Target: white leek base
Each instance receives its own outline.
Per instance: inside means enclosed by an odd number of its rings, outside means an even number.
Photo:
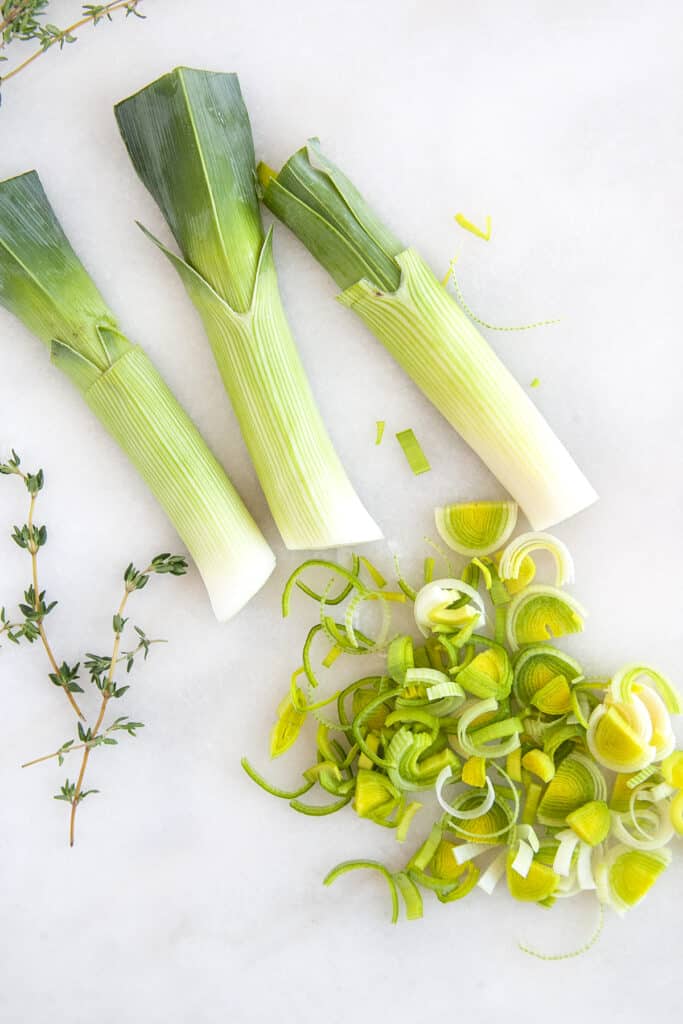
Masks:
[[[245,548],[238,558],[231,551],[224,561],[214,555],[205,561],[197,559],[196,563],[205,585],[216,617],[221,622],[226,622],[235,616],[263,586],[271,575],[276,565],[275,555],[265,543],[260,543]]]

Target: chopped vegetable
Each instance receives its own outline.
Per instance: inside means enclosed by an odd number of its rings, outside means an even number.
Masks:
[[[491,559],[473,557],[459,578],[431,579],[414,595],[413,611],[419,638],[405,631],[392,634],[390,590],[376,589],[378,568],[355,556],[350,569],[330,562],[323,565],[342,582],[346,612],[337,610],[337,595],[328,598],[302,582],[301,574],[320,562],[307,563],[293,574],[286,587],[286,609],[295,583],[316,605],[317,625],[344,655],[384,655],[383,674],[364,675],[309,706],[321,723],[304,779],[314,781],[334,802],[309,806],[307,813],[333,813],[349,805],[357,815],[393,832],[401,844],[419,809],[426,836],[412,857],[394,871],[375,860],[346,861],[327,875],[326,884],[349,871],[367,867],[381,874],[390,886],[393,921],[397,920],[402,896],[408,920],[422,915],[422,891],[431,890],[439,901],[448,904],[478,889],[490,894],[504,880],[513,899],[549,907],[559,898],[595,891],[599,905],[622,912],[639,901],[668,864],[671,839],[683,830],[683,751],[669,750],[670,715],[681,709],[677,691],[663,675],[646,666],[630,666],[606,680],[587,679],[578,661],[548,643],[547,624],[555,636],[583,628],[576,601],[558,587],[539,587],[517,579],[518,593],[511,599]],[[607,804],[608,782],[598,729],[596,750],[591,735],[593,718],[638,701],[648,722],[652,759],[644,770],[620,773]],[[551,537],[534,538],[535,545],[555,554],[565,582],[572,562],[566,549]],[[383,603],[385,614],[374,631],[354,612],[370,597]],[[508,559],[516,569],[532,562],[524,536],[508,545]],[[488,635],[486,621],[489,609],[495,633],[499,611],[513,618],[509,639]],[[413,800],[414,792],[433,790],[439,809],[429,822],[426,802]],[[273,788],[245,764],[255,782],[301,809],[297,796]],[[321,683],[307,674],[309,700]],[[336,717],[322,717],[327,711],[336,704]],[[306,666],[310,641],[305,640],[303,658]],[[549,602],[535,609],[527,602]]]
[[[465,230],[488,242],[491,237],[492,226],[491,217],[489,216],[486,217],[486,229],[482,230],[465,217],[465,215],[459,212],[454,217],[457,223]]]
[[[136,171],[159,205],[180,248],[181,258],[156,242],[177,271],[201,317],[246,444],[278,529],[289,549],[321,549],[379,539],[382,533],[360,502],[335,451],[320,414],[293,339],[281,303],[272,249],[272,230],[264,235],[255,183],[255,164],[251,129],[237,76],[178,68],[115,107],[118,124]]]
[[[443,541],[452,549],[463,555],[471,557],[491,554],[507,541],[514,529],[517,521],[518,508],[515,502],[507,501],[488,501],[453,505],[437,508],[435,512],[436,527]]]
[[[261,175],[264,203],[297,235],[343,289],[339,300],[357,313],[456,430],[480,456],[523,509],[535,529],[544,529],[569,517],[597,500],[593,489],[527,395],[415,250],[406,247],[383,225],[349,179],[323,154],[317,140],[313,139],[287,162],[278,175],[270,171]]]
[[[414,475],[418,475],[430,471],[431,466],[422,449],[412,429],[407,429],[396,434],[396,437],[403,450],[407,461]]]
[[[376,438],[375,443],[378,447],[382,442],[383,437],[385,429],[385,421],[379,419],[376,423]]]
[[[37,173],[31,172],[0,183],[0,304],[4,305],[49,347],[52,362],[69,377],[117,443],[125,451],[173,523],[190,552],[204,580],[218,619],[228,620],[259,590],[274,568],[274,555],[229,480],[195,427],[144,352],[121,333],[115,319],[71,247],[49,203]]]

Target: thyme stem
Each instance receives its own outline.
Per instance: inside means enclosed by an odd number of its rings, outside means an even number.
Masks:
[[[105,18],[111,20],[111,14],[119,10],[125,10],[127,14],[135,14],[139,17],[145,17],[137,12],[137,8],[143,0],[114,0],[116,1],[97,6],[88,14],[50,37],[44,37],[40,48],[6,74],[0,77],[2,83],[10,80],[33,63],[55,45],[62,48],[65,43],[76,41],[72,34],[88,24],[96,25],[99,21]],[[8,26],[23,12],[20,8],[0,27],[0,31]]]
[[[40,637],[48,659],[54,673],[59,676],[60,670],[48,639],[42,618],[36,622]],[[31,560],[35,610],[39,612],[40,604],[40,593],[38,579],[37,548],[32,544],[29,548]],[[85,716],[81,710],[73,694],[65,687],[61,687],[74,711],[81,720],[85,720]],[[28,517],[29,533],[33,532],[35,509],[37,494],[31,494]],[[20,473],[25,483],[28,475]]]
[[[119,654],[122,631],[123,627],[115,632],[113,650],[105,686],[103,690],[99,713],[91,734],[91,739],[95,739],[101,727],[112,692],[113,677]],[[69,845],[73,847],[75,840],[75,822],[77,806],[80,800],[83,783],[92,746],[86,745],[83,755],[80,769],[71,805],[69,833]],[[126,583],[124,594],[119,606],[117,614],[117,620],[122,621],[127,602],[132,590],[130,584]]]

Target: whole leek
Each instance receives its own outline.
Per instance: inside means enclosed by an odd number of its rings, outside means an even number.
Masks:
[[[295,153],[277,175],[262,164],[259,170],[265,205],[287,224],[343,289],[339,302],[355,310],[437,408],[481,458],[522,507],[534,529],[541,530],[572,515],[596,501],[596,493],[538,410],[417,252],[398,241],[377,218],[350,180],[321,153],[317,140],[310,140],[307,146]]]
[[[206,584],[216,616],[223,621],[236,613],[263,584],[274,568],[274,556],[243,503],[210,450],[145,353],[120,332],[115,319],[71,247],[51,207],[36,171],[0,183],[0,301],[50,348],[52,362],[69,376],[89,405],[134,464],[182,537]]]
[[[119,128],[137,173],[158,203],[182,252],[182,259],[158,243],[177,270],[204,323],[213,352],[271,511],[289,549],[325,548],[379,539],[381,532],[360,502],[337,456],[314,399],[282,307],[273,258],[271,232],[264,234],[256,188],[256,174],[252,134],[237,76],[180,68],[166,75],[115,107]]]

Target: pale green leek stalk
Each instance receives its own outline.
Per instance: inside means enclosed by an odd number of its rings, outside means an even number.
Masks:
[[[130,458],[180,534],[204,579],[215,613],[221,621],[231,617],[259,590],[274,568],[274,555],[214,456],[145,353],[118,330],[115,319],[71,247],[49,203],[37,173],[31,172],[0,183],[0,301],[49,347],[52,361],[71,378],[102,423]]]
[[[321,153],[317,140],[312,140],[293,156],[277,175],[262,164],[259,170],[265,204],[298,236],[343,289],[339,301],[354,310],[523,508],[534,529],[539,530],[562,521],[596,501],[596,493],[541,414],[418,253],[406,247],[384,227],[350,181]]]
[[[158,243],[178,272],[203,321],[217,363],[266,498],[288,549],[320,549],[380,539],[381,532],[358,498],[335,451],[315,401],[283,311],[272,253],[272,232],[264,236],[256,187],[255,163],[250,123],[236,76],[180,68],[162,77],[116,107],[117,122],[136,171],[159,205],[182,252],[182,259]]]

